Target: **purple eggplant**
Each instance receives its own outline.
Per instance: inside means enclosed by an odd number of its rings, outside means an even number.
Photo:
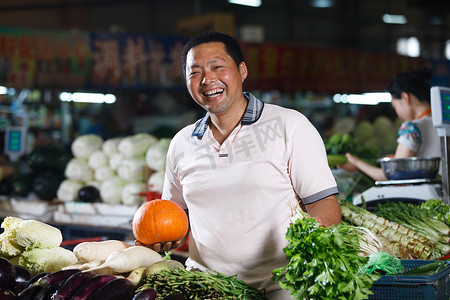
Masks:
[[[15,294],[17,295],[24,289],[25,289],[32,277],[32,275],[25,267],[18,265],[14,265],[14,267],[16,271],[15,279],[15,283],[14,287],[10,290]]]
[[[48,272],[41,272],[43,273],[39,273],[35,275],[28,281],[28,285],[30,285],[34,283],[42,277],[46,276],[47,275],[51,273]]]
[[[25,267],[18,265],[14,265],[15,271],[16,271],[15,280],[16,283],[22,282],[26,282],[30,281],[33,276],[32,275]]]
[[[0,299],[3,300],[16,300],[17,298],[17,297],[13,292],[9,290],[4,288],[0,288]]]
[[[35,295],[34,300],[44,300],[51,299],[51,296],[59,289],[60,289],[65,282],[74,275],[81,274],[81,270],[75,269],[69,270],[63,270],[53,273],[41,278],[35,283],[36,285],[43,284],[42,289]]]
[[[152,288],[149,288],[142,290],[135,294],[132,300],[155,300],[157,296],[157,291]]]
[[[51,295],[55,292],[62,283],[53,283],[53,284],[45,286],[44,286],[34,295],[33,300],[45,300],[50,299]]]
[[[18,294],[18,300],[35,300],[35,298],[36,294],[43,288],[40,286],[32,286],[29,288],[27,288]]]
[[[81,273],[81,270],[77,269],[68,269],[66,270],[62,270],[52,273],[48,274],[45,276],[38,279],[33,285],[43,286],[50,285],[55,284],[53,283],[63,282],[68,278],[74,274]]]
[[[62,284],[67,278],[74,274],[82,272],[78,269],[69,269],[67,270],[62,270],[52,273],[50,273],[37,279],[37,280],[29,284],[21,293],[21,294],[27,291],[27,289],[31,289],[37,286],[44,288],[42,292],[41,290],[38,296],[42,298],[44,293],[50,292],[50,289],[58,287],[58,284]],[[36,294],[35,296],[37,300],[38,299]]]
[[[9,290],[14,287],[15,282],[15,278],[16,272],[14,266],[7,259],[3,258],[0,257],[0,288],[8,289]]]
[[[74,274],[67,279],[62,285],[51,297],[52,300],[62,300],[69,299],[80,286],[86,281],[91,278],[95,276],[95,273],[88,271],[86,272],[82,272]]]
[[[71,299],[72,300],[84,300],[88,298],[89,296],[95,292],[101,287],[107,283],[113,280],[117,279],[118,278],[112,275],[97,275],[89,279],[80,285],[73,295]]]
[[[130,281],[124,278],[117,278],[107,283],[102,286],[96,291],[89,296],[86,300],[126,300],[131,298],[133,290],[133,287]]]
[[[16,294],[17,295],[25,289],[28,285],[28,283],[26,282],[16,282],[15,286],[13,287],[12,292]]]
[[[34,300],[34,297],[39,291],[43,287],[34,285],[40,278],[44,277],[49,274],[51,273],[47,272],[43,272],[35,275],[27,282],[25,287],[17,294],[19,300]]]

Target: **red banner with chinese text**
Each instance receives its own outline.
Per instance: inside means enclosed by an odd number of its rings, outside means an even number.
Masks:
[[[290,46],[266,44],[247,44],[243,43],[242,46],[250,74],[246,80],[246,89],[254,89],[292,91],[303,91],[308,90],[322,92],[329,92],[352,93],[384,90],[389,81],[399,72],[420,67],[426,63],[425,59],[400,56],[395,54],[352,50],[319,48],[297,46]]]

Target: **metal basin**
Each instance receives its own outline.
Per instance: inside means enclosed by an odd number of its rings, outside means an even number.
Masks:
[[[384,173],[388,180],[420,179],[424,178],[427,179],[432,179],[436,177],[439,171],[440,161],[440,157],[426,158],[412,157],[410,158],[381,158],[376,161],[380,163]]]

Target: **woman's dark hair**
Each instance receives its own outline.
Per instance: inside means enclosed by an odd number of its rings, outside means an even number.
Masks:
[[[423,101],[430,102],[430,87],[429,81],[432,76],[431,68],[424,67],[417,70],[409,71],[401,73],[395,76],[391,83],[386,87],[386,91],[390,93],[392,97],[397,99],[401,98],[401,93],[404,92],[413,94],[417,97],[419,101]]]
[[[231,56],[237,66],[244,61],[244,57],[240,46],[237,40],[230,36],[224,33],[220,32],[211,31],[207,31],[199,34],[191,38],[185,45],[182,52],[182,63],[183,73],[186,78],[186,61],[188,52],[193,48],[201,44],[213,42],[220,42],[224,44],[227,54]]]

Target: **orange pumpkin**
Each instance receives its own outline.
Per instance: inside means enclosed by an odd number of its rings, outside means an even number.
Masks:
[[[179,240],[185,236],[188,230],[188,218],[184,210],[179,205],[174,202],[169,200],[156,199],[146,202],[140,206],[134,215],[132,223],[132,228],[134,236],[137,240],[144,244],[149,245]]]

